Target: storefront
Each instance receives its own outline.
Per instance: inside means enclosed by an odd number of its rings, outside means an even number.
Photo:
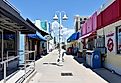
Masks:
[[[74,54],[74,49],[78,48],[77,49],[79,48],[78,44],[78,40],[80,36],[80,32],[76,32],[72,34],[67,40],[67,47],[66,45],[67,50],[67,54]]]
[[[18,52],[19,48],[19,35],[20,31],[22,33],[35,33],[35,31],[32,26],[29,25],[20,15],[20,13],[9,4],[8,3],[8,2],[1,0],[0,1],[0,47],[1,45],[0,50],[0,73],[1,75],[1,71],[3,68],[3,63],[6,61],[10,61],[6,63],[7,65],[7,71],[12,71],[12,72],[18,68],[19,60],[19,50]],[[2,78],[1,76],[0,80]]]
[[[17,34],[18,34],[17,31],[12,30],[4,26],[5,27],[1,26],[0,27],[0,47],[1,45],[0,52],[0,62],[5,61],[6,60],[17,56],[17,52],[16,51],[18,46],[17,43],[17,37],[18,39]],[[18,64],[17,62],[16,67]]]
[[[83,45],[83,49],[92,50],[94,50],[96,46],[96,39],[97,31],[96,33],[97,25],[97,12],[95,12],[82,26],[81,33],[82,31],[82,36],[80,38]]]
[[[26,21],[37,31],[33,34],[29,33],[23,34],[19,34],[20,36],[20,40],[19,49],[25,51],[23,52],[28,51],[35,51],[35,58],[36,60],[40,58],[41,58],[41,56],[43,49],[41,49],[41,43],[42,41],[46,42],[46,39],[42,36],[45,35],[49,35],[45,32],[44,32],[37,27],[28,19]],[[18,63],[23,64],[24,62],[25,57],[26,59],[27,60],[33,60],[34,58],[34,53],[32,53],[30,54],[25,56],[25,55],[20,56],[20,62]]]
[[[106,53],[107,57],[106,55],[104,66],[109,69],[114,71],[119,74],[121,74],[121,58],[120,54],[121,54],[120,50],[121,46],[120,48],[121,44],[120,41],[121,37],[120,39],[121,26],[120,28],[121,24],[121,21],[117,21],[117,22],[111,24],[103,28],[98,30],[97,33],[98,31],[98,35],[103,35],[104,33],[105,38],[105,43],[104,41],[105,45],[105,46],[107,49],[107,55]]]
[[[116,72],[117,73],[121,75],[121,58],[120,54],[121,42],[120,38],[121,28],[121,2],[120,0],[112,0],[112,2],[107,7],[103,8],[103,12],[102,10],[97,17],[98,18],[97,23],[98,26],[97,27],[98,29],[97,30],[98,40],[100,37],[100,42],[101,40],[103,44],[98,44],[98,46],[101,46],[106,47],[107,50],[105,51],[107,51],[104,63],[104,67],[105,67],[111,70]]]
[[[39,59],[45,50],[47,46],[45,45],[46,43],[45,44],[46,40],[40,33],[36,32],[36,34],[28,34],[26,37],[26,41],[25,42],[29,44],[27,45],[26,46],[25,50],[34,51],[36,51],[36,59]],[[33,59],[32,55],[30,55],[29,59]]]

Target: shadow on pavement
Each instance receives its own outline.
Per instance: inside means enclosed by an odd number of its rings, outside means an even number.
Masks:
[[[105,68],[93,69],[88,66],[83,58],[74,57],[74,61],[75,59],[79,64],[83,64],[86,68],[90,68],[90,69],[101,77],[105,80],[110,83],[121,83],[121,76],[116,74],[115,72],[112,73],[111,71]]]

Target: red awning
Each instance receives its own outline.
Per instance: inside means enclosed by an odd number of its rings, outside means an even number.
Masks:
[[[94,32],[91,32],[79,38],[82,38],[80,39],[87,38],[89,37],[89,38],[93,36],[93,37],[96,36],[96,31],[92,31]]]

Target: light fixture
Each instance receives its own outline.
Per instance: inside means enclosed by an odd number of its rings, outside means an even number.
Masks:
[[[66,14],[64,14],[63,19],[63,20],[67,20],[68,18]]]
[[[55,13],[55,17],[54,15],[53,20],[58,20],[58,17]]]

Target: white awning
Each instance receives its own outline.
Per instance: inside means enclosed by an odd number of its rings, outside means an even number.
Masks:
[[[80,39],[82,39],[91,35],[92,33],[93,32],[89,33],[79,38]]]

